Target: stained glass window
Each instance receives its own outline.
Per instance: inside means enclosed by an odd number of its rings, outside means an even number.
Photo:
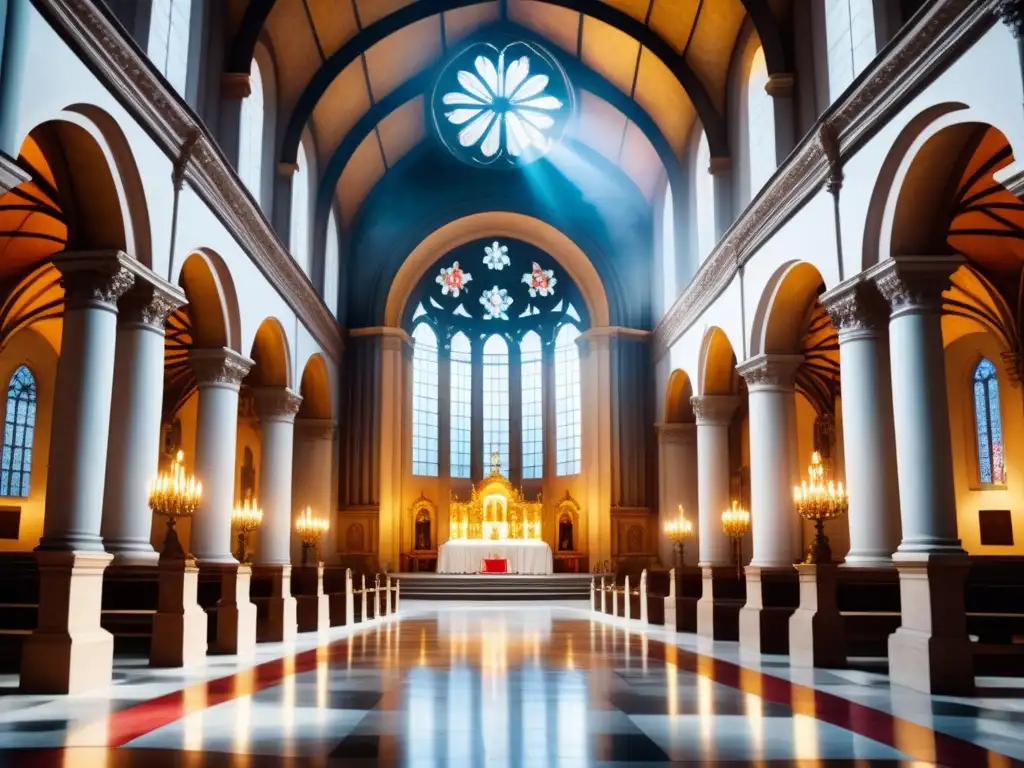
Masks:
[[[29,497],[37,395],[36,384],[33,374],[26,366],[20,366],[14,372],[9,382],[6,402],[4,439],[0,464],[0,497]]]
[[[556,442],[557,448],[556,471],[559,476],[578,474],[581,469],[581,407],[579,351],[576,342],[580,334],[575,325],[567,324],[561,327],[557,335],[555,345],[555,370]]]
[[[472,372],[470,342],[465,334],[458,332],[451,341],[450,376],[450,476],[458,478],[469,478],[471,473]]]
[[[438,476],[438,353],[436,336],[428,324],[420,323],[413,331],[413,475]]]
[[[974,403],[977,438],[979,473],[980,482],[984,484],[1001,484],[1005,482],[1005,462],[996,368],[990,360],[983,358],[975,368],[973,379]]]
[[[535,479],[543,477],[543,418],[542,395],[542,354],[540,337],[535,331],[528,331],[520,342],[521,362],[522,434],[522,457],[523,479]]]
[[[509,379],[508,346],[505,340],[498,334],[489,337],[483,346],[483,465],[489,468],[491,455],[496,451],[500,453],[502,473],[507,476],[509,469]]]

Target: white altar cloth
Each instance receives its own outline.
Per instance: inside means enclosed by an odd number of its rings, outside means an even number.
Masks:
[[[481,572],[481,559],[493,557],[507,559],[509,573],[547,575],[553,573],[553,555],[550,547],[545,541],[525,539],[484,540],[476,539],[456,539],[441,544],[439,548],[437,572],[444,574],[468,574]]]

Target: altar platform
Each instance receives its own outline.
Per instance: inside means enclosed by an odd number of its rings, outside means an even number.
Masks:
[[[589,601],[590,593],[590,574],[554,574],[543,576],[507,574],[495,575],[452,575],[428,573],[400,573],[402,600],[461,601],[490,601],[494,602],[524,600]]]

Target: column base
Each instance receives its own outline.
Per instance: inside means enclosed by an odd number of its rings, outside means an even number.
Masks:
[[[837,608],[837,566],[833,564],[822,565],[808,564],[799,564],[794,566],[798,574],[800,597],[800,604],[789,620],[789,647],[790,663],[797,666],[822,667],[845,667],[847,663],[844,621]]]
[[[207,654],[207,639],[208,617],[197,601],[199,570],[194,560],[178,560],[165,558],[159,565],[159,607],[154,617],[150,657],[150,667],[188,667],[204,662]]]
[[[100,620],[102,599],[103,573],[112,558],[104,552],[38,551],[35,555],[39,570],[39,603],[37,629],[26,640],[22,650],[20,686],[22,692],[42,694],[74,694],[110,685],[112,678],[113,636],[101,627]]]
[[[901,625],[888,641],[890,683],[934,695],[971,695],[974,691],[973,651],[967,634],[964,586],[969,568],[969,560],[965,555],[925,554],[910,555],[899,552],[892,558],[899,572],[901,604]]]
[[[216,639],[215,648],[219,653],[232,654],[244,657],[254,655],[256,647],[256,629],[257,617],[256,607],[250,600],[251,565],[239,565],[236,561],[233,565],[210,565],[203,563],[202,568],[217,569],[221,575],[221,597],[216,606]]]
[[[732,566],[715,566],[704,564],[702,568],[702,594],[696,605],[696,613],[697,635],[711,639],[735,641],[739,639],[738,619],[739,613],[745,602],[745,582],[736,578],[736,569]]]
[[[846,556],[840,567],[847,568],[855,568],[859,567],[872,568],[893,568],[892,553],[878,552],[857,552],[851,551]]]
[[[799,591],[797,574],[791,567],[761,567],[750,565],[745,568],[746,602],[739,612],[739,641],[741,651],[757,654],[786,654],[789,650],[789,620],[799,603]]]
[[[159,554],[152,546],[148,540],[114,540],[104,539],[105,550],[114,557],[112,565],[121,566],[156,566],[159,561]]]
[[[257,642],[291,642],[296,638],[298,630],[297,623],[297,604],[291,590],[291,565],[256,565],[253,570],[253,577],[262,581],[267,579],[270,583],[270,596],[256,599],[264,609],[262,619],[257,626]]]

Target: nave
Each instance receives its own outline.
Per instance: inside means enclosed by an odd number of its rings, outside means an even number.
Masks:
[[[337,628],[321,638],[261,646],[254,664],[220,656],[189,671],[148,669],[140,662],[117,661],[115,687],[105,696],[50,697],[7,695],[0,697],[0,766],[114,766],[435,765],[593,765],[689,763],[873,765],[912,761],[919,764],[1009,766],[1024,760],[1024,701],[1016,682],[999,678],[980,678],[978,698],[931,697],[905,689],[890,689],[885,676],[868,671],[793,671],[783,657],[740,657],[737,646],[634,625],[588,612],[584,606],[524,604],[430,604],[407,601],[402,613],[364,629]]]

